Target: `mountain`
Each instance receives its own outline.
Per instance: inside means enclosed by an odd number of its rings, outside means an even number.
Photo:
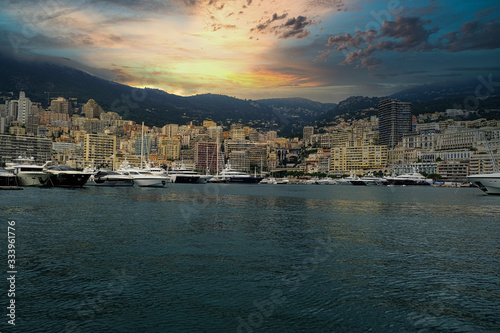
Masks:
[[[303,126],[335,106],[334,104],[325,104],[304,99],[279,99],[255,101],[214,94],[206,94],[184,97],[168,93],[159,89],[135,88],[92,75],[100,72],[87,67],[79,66],[80,69],[66,66],[72,62],[63,59],[46,57],[41,58],[27,57],[15,57],[0,53],[0,92],[12,92],[15,99],[20,90],[24,90],[29,98],[35,102],[40,102],[47,108],[50,97],[63,96],[67,98],[74,97],[81,104],[93,99],[106,111],[116,112],[126,119],[143,122],[151,126],[162,126],[168,123],[184,124],[192,120],[196,121],[211,120],[218,122],[251,124],[255,127],[279,130],[285,132]]]
[[[483,112],[483,109],[500,109],[500,97],[493,87],[496,87],[495,82],[491,83],[491,78],[483,78],[481,79],[464,81],[460,82],[449,82],[434,84],[424,85],[406,89],[386,97],[375,97],[353,96],[342,101],[334,108],[325,114],[317,118],[316,123],[325,124],[332,121],[337,116],[344,115],[348,117],[364,117],[377,114],[378,103],[382,100],[388,98],[392,98],[412,103],[413,107],[413,113],[416,115],[426,113],[443,112],[447,109],[475,109],[480,110],[480,116],[500,118],[500,112],[493,113]]]

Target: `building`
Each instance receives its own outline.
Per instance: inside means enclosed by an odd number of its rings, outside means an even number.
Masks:
[[[394,147],[403,137],[403,135],[412,131],[412,104],[408,102],[404,102],[394,99],[387,99],[380,102],[378,107],[379,127],[379,144],[388,146],[389,147]]]
[[[175,161],[173,160],[178,160],[180,157],[181,143],[181,139],[178,137],[165,137],[160,140],[159,149],[159,154],[164,155],[166,160]]]
[[[179,125],[175,124],[168,124],[163,127],[162,128],[162,134],[168,137],[173,137],[178,135],[179,133]]]
[[[71,102],[63,97],[58,97],[58,98],[51,101],[50,106],[50,110],[57,113],[61,113],[70,115],[72,113],[72,109]]]
[[[229,155],[229,163],[233,169],[237,170],[238,171],[243,171],[245,172],[250,170],[250,160],[249,156],[248,151],[243,151],[233,150]]]
[[[216,142],[197,142],[195,148],[194,160],[195,162],[195,169],[200,170],[215,172],[217,171],[217,166],[219,163],[219,171],[223,165],[223,160],[218,161],[217,154],[218,151]],[[219,155],[219,159],[224,158]]]
[[[445,161],[438,163],[437,168],[437,174],[439,174],[441,179],[450,181],[465,182],[468,175],[469,169],[469,160],[463,160],[461,161]]]
[[[32,104],[30,99],[25,96],[25,92],[21,90],[20,94],[17,107],[18,107],[17,114],[17,121],[19,121],[23,123],[27,123],[28,118],[31,114],[31,108]]]
[[[370,146],[344,147],[335,147],[330,149],[330,171],[335,172],[345,172],[361,170],[380,169],[384,168],[387,164],[387,159],[388,155],[386,146],[380,146],[372,145]]]
[[[303,139],[306,144],[310,143],[309,142],[310,137],[314,134],[314,127],[312,126],[305,126],[303,129]]]
[[[28,158],[34,157],[35,163],[42,164],[51,159],[51,152],[52,144],[50,140],[46,138],[32,137],[22,136],[0,135],[0,158],[2,163],[11,162],[20,156]]]
[[[86,134],[84,144],[84,160],[86,165],[90,165],[97,166],[99,165],[110,168],[114,168],[119,167],[114,164],[117,150],[117,143],[116,136],[107,135],[101,134]]]
[[[96,101],[92,99],[88,99],[90,100],[82,107],[82,111],[85,115],[85,117],[90,119],[95,118],[99,118],[102,112],[103,113],[104,112],[102,108],[98,105]]]

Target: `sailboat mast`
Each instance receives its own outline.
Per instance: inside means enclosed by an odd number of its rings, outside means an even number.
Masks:
[[[144,122],[142,122],[142,126],[141,143],[141,158],[140,167],[142,170],[143,166],[143,161],[144,145]]]

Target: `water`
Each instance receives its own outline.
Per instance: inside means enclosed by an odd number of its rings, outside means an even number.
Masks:
[[[397,332],[498,332],[500,328],[500,198],[487,196],[477,189],[420,188],[416,187],[359,187],[296,185],[175,185],[163,189],[125,188],[44,189],[36,188],[0,192],[0,224],[7,234],[7,220],[16,220],[16,332]],[[0,320],[0,331],[12,330],[5,311]],[[0,298],[5,307],[9,302],[6,282]],[[7,239],[3,237],[2,246],[6,256]],[[2,274],[8,278],[6,262]]]

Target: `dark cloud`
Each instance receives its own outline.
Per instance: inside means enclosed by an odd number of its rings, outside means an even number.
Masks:
[[[281,20],[287,17],[288,14],[286,13],[279,15],[276,13],[274,13],[271,18],[267,20],[263,23],[258,24],[256,27],[251,29],[251,31],[262,31],[268,28],[271,24],[272,23],[278,20]]]
[[[287,21],[282,27],[284,31],[279,36],[279,38],[286,39],[292,37],[298,39],[306,37],[310,35],[310,31],[306,30],[305,27],[313,22],[309,20],[303,16],[299,16],[296,18],[292,18]]]
[[[279,15],[276,13],[274,13],[271,18],[251,29],[252,33],[254,31],[264,33],[268,32],[273,33],[279,37],[277,38],[285,39],[295,37],[293,38],[300,39],[306,37],[310,35],[310,30],[305,29],[308,25],[312,24],[312,21],[303,16],[294,17],[289,19],[284,23],[280,25],[273,24],[274,22],[285,19],[288,14],[286,13]]]
[[[358,31],[353,35],[349,34],[330,36],[326,45],[332,47],[337,51],[345,53],[345,59],[341,64],[357,64],[356,68],[363,68],[374,69],[382,63],[373,55],[385,51],[394,51],[402,53],[427,52],[438,50],[452,52],[458,52],[468,50],[488,50],[500,48],[500,40],[498,36],[500,29],[500,22],[493,20],[486,22],[476,20],[464,23],[459,31],[448,32],[433,42],[431,37],[439,31],[438,27],[430,28],[425,27],[432,23],[428,20],[424,20],[419,17],[407,17],[399,16],[393,21],[384,21],[382,27],[377,30]],[[326,50],[317,57],[315,61],[324,61],[331,54],[331,50]]]
[[[470,21],[462,24],[460,31],[455,31],[445,34],[440,40],[443,49],[452,52],[458,52],[466,50],[488,50],[500,48],[500,40],[499,36],[500,28],[500,21],[496,19],[484,23],[478,20]]]

